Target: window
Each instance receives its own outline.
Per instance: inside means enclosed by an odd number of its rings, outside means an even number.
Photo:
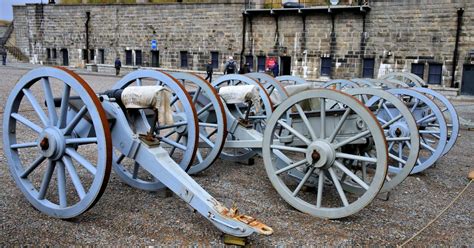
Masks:
[[[429,71],[428,84],[441,84],[442,76],[442,65],[440,64],[429,64]]]
[[[186,51],[180,51],[180,62],[181,60],[180,66],[183,68],[187,68],[188,66],[188,52]]]
[[[130,50],[126,50],[125,53],[125,65],[132,65],[132,51]]]
[[[46,51],[47,59],[51,59],[51,55],[50,48],[46,48]]]
[[[105,64],[105,51],[104,49],[100,49],[98,50],[99,64]]]
[[[94,60],[95,54],[95,50],[94,49],[90,49],[89,54],[90,58],[89,56],[89,60]]]
[[[53,48],[51,49],[52,53],[52,58],[55,59],[57,58],[57,52],[56,48]]]
[[[412,63],[411,66],[411,73],[415,74],[421,78],[423,79],[424,77],[424,64],[418,63]]]
[[[249,64],[249,67],[252,71],[254,67],[253,55],[248,55],[246,56],[245,57],[245,62]]]
[[[88,56],[88,50],[84,49],[82,49],[82,60],[87,60]]]
[[[219,64],[218,60],[219,54],[218,52],[211,52],[211,55],[212,67],[216,69],[216,67],[217,69],[219,65],[218,62]]]
[[[331,74],[331,70],[332,62],[331,58],[321,58],[321,76],[330,76]]]
[[[140,50],[135,50],[135,65],[140,66],[142,65],[142,51]]]
[[[260,72],[265,72],[265,68],[266,56],[258,56],[257,59],[257,71]]]
[[[363,62],[363,70],[362,77],[365,78],[373,78],[374,76],[374,70],[375,60],[373,59],[364,59]]]

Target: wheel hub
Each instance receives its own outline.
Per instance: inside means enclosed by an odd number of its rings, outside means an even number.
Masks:
[[[180,122],[182,122],[186,121],[185,114],[183,113],[179,113],[173,116],[173,118],[175,123]],[[187,130],[187,125],[180,125],[175,128],[176,132],[180,134],[185,134]]]
[[[399,122],[392,124],[389,129],[389,135],[392,137],[409,137],[410,135],[410,133],[408,127],[405,123]]]
[[[45,158],[46,157],[55,160],[61,158],[65,151],[66,146],[65,139],[62,133],[59,129],[52,127],[45,129],[39,136],[38,141],[38,147]]]
[[[310,165],[311,165],[317,168],[329,168],[334,162],[336,157],[334,148],[332,147],[330,143],[325,140],[317,140],[310,144],[307,149],[306,155],[306,159]]]

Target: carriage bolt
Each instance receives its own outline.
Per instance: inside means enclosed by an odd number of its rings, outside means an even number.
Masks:
[[[320,154],[315,150],[314,150],[311,157],[312,157],[313,163],[317,162],[317,160],[318,162],[320,158]]]
[[[40,145],[41,149],[43,150],[47,150],[49,147],[49,142],[48,138],[45,137],[41,140]]]

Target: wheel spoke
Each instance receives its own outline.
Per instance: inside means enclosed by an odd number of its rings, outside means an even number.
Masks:
[[[394,142],[409,141],[411,140],[410,137],[390,137],[386,138],[386,141],[389,142]]]
[[[276,171],[275,174],[278,175],[289,170],[299,166],[307,164],[307,160],[306,159],[302,159],[304,160],[301,160],[295,163],[292,163],[285,167]]]
[[[428,122],[432,119],[429,119],[435,117],[435,114],[434,112],[416,121],[417,125],[418,124],[424,121]],[[437,118],[433,118],[435,119]]]
[[[73,184],[78,195],[81,200],[84,199],[84,198],[86,194],[85,190],[83,186],[75,168],[70,158],[66,156],[63,156],[62,161],[64,164],[71,178]]]
[[[348,206],[349,204],[349,203],[345,194],[343,191],[342,187],[336,174],[332,168],[329,168],[328,170],[332,179],[333,182],[339,195],[344,206]]]
[[[160,140],[162,141],[181,150],[186,151],[186,146],[183,145],[172,140],[168,138],[164,138],[164,137]]]
[[[316,207],[319,208],[321,207],[323,191],[324,184],[324,180],[325,176],[324,177],[324,172],[321,170],[319,173],[318,183],[317,196]]]
[[[11,145],[10,148],[13,149],[28,148],[37,146],[38,142],[34,141],[36,142],[31,142],[15,144]]]
[[[137,78],[136,81],[136,85],[138,86],[142,86],[142,82],[140,78]]]
[[[280,159],[287,164],[293,164],[294,162],[284,154],[280,151],[275,149],[273,149],[273,154],[279,158]]]
[[[160,130],[166,129],[173,128],[181,126],[188,124],[188,122],[186,121],[181,121],[170,125],[166,125],[160,126],[155,129]]]
[[[28,127],[34,131],[38,133],[40,133],[42,132],[42,128],[29,120],[23,116],[19,114],[15,113],[12,113],[11,116],[12,117],[21,123]]]
[[[278,120],[278,123],[292,133],[296,136],[306,144],[308,145],[312,142],[308,139],[302,134],[296,130],[294,129],[282,120]]]
[[[432,153],[434,153],[436,150],[424,142],[421,142],[420,140],[420,144],[427,149]]]
[[[410,112],[413,112],[416,108],[418,105],[420,101],[419,99],[416,99],[414,104],[410,110]]]
[[[72,144],[83,145],[88,144],[97,143],[98,140],[97,137],[90,137],[88,138],[74,138],[66,139],[66,144],[68,145]]]
[[[297,187],[292,193],[293,196],[296,196],[301,189],[309,178],[314,171],[315,169],[315,167],[311,167],[307,172],[301,181],[298,185]]]
[[[377,158],[361,156],[357,155],[350,154],[344,153],[336,152],[336,157],[338,158],[342,158],[355,160],[367,162],[376,163],[377,162]]]
[[[45,98],[48,110],[49,115],[50,125],[54,126],[55,124],[56,126],[58,118],[55,108],[54,101],[54,97],[52,92],[50,83],[48,78],[44,77],[43,79],[42,77],[42,83],[45,95]]]
[[[30,103],[41,120],[44,126],[48,126],[50,123],[45,113],[37,101],[35,97],[29,89],[24,89],[22,90],[24,94],[28,99]]]
[[[69,85],[65,84],[62,96],[60,108],[60,114],[57,126],[60,128],[64,128],[66,126],[67,114],[68,104],[70,96],[70,89],[71,89]]]
[[[198,86],[197,90],[196,91],[193,96],[192,101],[195,105],[197,98],[198,100],[199,95],[201,92],[201,87]]]
[[[274,149],[290,151],[298,152],[302,153],[306,153],[306,149],[294,147],[279,145],[271,145],[270,148]]]
[[[321,98],[320,101],[320,114],[321,128],[320,137],[321,139],[325,139],[326,137],[325,131],[326,109],[326,102],[324,98]]]
[[[399,163],[406,164],[406,161],[401,158],[401,154],[400,156],[399,154],[400,157],[398,157],[391,153],[389,153],[389,157],[395,160]]]
[[[86,106],[84,105],[74,117],[71,121],[66,127],[63,132],[65,136],[68,135],[70,135],[73,130],[83,117],[86,114],[87,110]]]
[[[39,201],[44,199],[52,177],[55,167],[55,162],[51,160],[48,160],[48,166],[46,171],[43,177],[40,188],[38,196]]]
[[[63,208],[67,206],[67,202],[66,183],[65,166],[61,161],[57,161],[57,172],[58,188],[59,202],[61,207],[63,207]]]
[[[212,123],[199,122],[198,124],[199,126],[208,127],[218,128],[218,124]]]
[[[197,112],[197,116],[199,116],[207,110],[212,106],[212,102],[206,105]]]
[[[340,148],[340,147],[352,142],[369,134],[370,134],[370,130],[365,130],[367,131],[362,132],[357,135],[351,137],[338,143],[334,146],[335,149]]]
[[[67,154],[72,158],[75,160],[87,170],[91,173],[91,174],[96,175],[97,170],[94,166],[93,164],[92,164],[80,154],[75,150],[72,148],[66,148],[66,154]]]
[[[390,110],[386,105],[386,103],[383,103],[382,105],[384,110],[386,111],[388,116],[392,119],[394,118],[394,117],[391,112]]]
[[[382,125],[382,129],[383,129],[389,126],[402,118],[403,117],[401,114],[399,115],[398,116],[394,118]]]
[[[199,138],[201,139],[212,148],[216,147],[215,146],[215,144],[204,135],[205,134],[199,133]]]
[[[198,149],[196,155],[197,158],[199,163],[202,163],[203,161],[202,153],[201,153],[200,149]]]
[[[351,109],[349,108],[347,108],[343,115],[336,126],[334,130],[330,136],[329,138],[329,142],[333,142],[337,134],[340,130],[350,113],[351,111]]]
[[[300,116],[307,128],[310,134],[313,141],[317,139],[317,137],[313,128],[307,117],[302,108],[300,105],[301,104],[296,104],[295,106]]]
[[[44,156],[40,155],[20,176],[20,177],[24,179],[28,177],[31,172],[37,168],[46,158]]]
[[[334,161],[334,164],[341,170],[351,178],[357,183],[361,186],[366,190],[370,189],[369,188],[369,185],[368,185],[356,175],[341,163],[338,161]]]

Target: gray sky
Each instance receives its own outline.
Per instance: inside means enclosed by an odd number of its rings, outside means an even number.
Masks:
[[[43,1],[44,4],[48,3],[48,0],[0,0],[0,20],[6,20],[11,21],[13,18],[13,12],[12,5],[23,5],[26,3],[40,3]]]

